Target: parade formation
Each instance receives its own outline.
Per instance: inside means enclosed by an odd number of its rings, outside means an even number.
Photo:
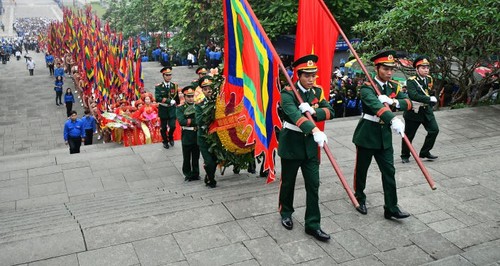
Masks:
[[[248,174],[267,184],[278,183],[272,193],[274,212],[271,219],[267,213],[252,212],[253,208],[267,207],[269,195],[253,198],[248,207],[228,220],[209,211],[214,205],[192,205],[200,213],[200,224],[213,220],[217,226],[230,222],[238,228],[261,221],[270,242],[286,252],[281,243],[283,235],[299,230],[316,243],[355,245],[364,237],[372,239],[376,234],[363,227],[370,223],[383,224],[373,230],[425,230],[408,228],[413,220],[424,219],[418,204],[407,200],[408,191],[400,192],[410,182],[405,179],[408,171],[418,172],[420,187],[417,194],[439,200],[442,194],[431,195],[438,187],[433,180],[443,181],[443,174],[435,169],[427,170],[429,164],[438,163],[449,156],[436,145],[442,123],[435,111],[444,106],[444,89],[438,88],[430,70],[435,66],[430,56],[415,51],[412,60],[390,47],[366,53],[362,60],[322,0],[300,0],[294,58],[285,64],[284,56],[277,51],[247,0],[222,0],[224,35],[221,39],[212,38],[206,45],[186,50],[187,60],[183,62],[170,47],[156,45],[153,41],[111,30],[111,21],[102,21],[89,4],[82,8],[62,8],[62,21],[39,18],[17,19],[13,26],[18,36],[1,39],[1,62],[9,67],[13,58],[25,66],[27,78],[37,79],[42,73],[50,78],[50,106],[63,110],[65,122],[59,133],[69,154],[69,161],[85,158],[86,148],[109,145],[119,148],[155,147],[153,164],[166,164],[166,157],[180,153],[173,166],[183,178],[183,186],[202,193],[212,203],[220,203],[208,196],[232,185],[230,179]],[[123,237],[142,241],[141,230],[156,230],[158,224],[172,224],[172,236],[182,245],[193,240],[190,231],[194,228],[169,217],[136,226],[127,234],[119,226],[107,228]],[[353,157],[339,164],[334,156],[348,153],[329,148],[338,143],[335,124],[344,116],[356,116],[360,119],[351,126],[350,142],[344,136],[342,146],[351,146]],[[338,239],[336,212],[355,218],[356,222],[337,221],[346,228],[361,226],[368,236],[356,235],[352,244]],[[343,38],[349,49],[351,64],[357,63],[360,71],[356,72],[345,66],[332,68],[337,38]],[[120,173],[124,178],[154,172],[156,166],[127,173],[126,161]],[[186,255],[189,265],[213,265],[232,264],[219,261],[201,262]],[[197,200],[188,192],[181,192],[167,186],[155,189]],[[195,79],[179,83],[180,69],[187,68]],[[332,34],[307,28],[317,26],[305,18],[313,17]],[[435,216],[450,215],[432,210],[425,219],[444,223],[449,219],[435,220]],[[94,242],[94,248],[104,243],[123,244],[119,238]],[[402,238],[393,241],[408,246],[422,240],[416,236],[407,243]],[[403,82],[394,75],[403,68],[410,74]],[[261,238],[250,233],[245,229],[242,242]],[[385,242],[375,248],[385,253],[393,247]],[[145,76],[143,69],[145,62],[157,75]],[[399,255],[397,263],[385,261],[381,264],[407,265]],[[209,236],[209,250],[217,248],[217,241]],[[233,212],[232,206],[220,201],[223,211]],[[116,172],[106,170],[98,174],[115,178]],[[418,127],[424,126],[426,134],[420,142]],[[329,257],[325,264],[349,261]],[[322,198],[326,196],[332,206],[325,210]],[[238,234],[238,229],[226,229],[221,234]],[[441,258],[428,255],[420,264]],[[369,179],[379,175],[381,186]],[[84,228],[81,235],[90,234],[92,227]],[[315,243],[330,255],[332,249]],[[342,172],[351,173],[351,185]],[[325,174],[339,179],[325,181]],[[491,237],[498,245],[498,231]],[[471,246],[450,247],[463,251]],[[98,198],[99,191],[94,191],[91,197]],[[168,174],[158,171],[159,179]],[[217,197],[236,197],[230,193]],[[353,247],[349,256],[356,257]],[[198,217],[194,210],[189,217]],[[333,128],[327,132],[325,123]],[[485,73],[494,80],[495,74]],[[439,243],[448,241],[440,236]],[[151,200],[144,196],[145,205]],[[154,85],[147,87],[145,80]],[[300,240],[292,245],[302,245]],[[273,236],[275,229],[280,236]]]

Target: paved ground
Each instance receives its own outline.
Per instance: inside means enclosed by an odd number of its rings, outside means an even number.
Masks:
[[[64,108],[53,105],[52,81],[42,63],[42,54],[35,54],[35,60],[39,63],[34,77],[29,77],[22,61],[11,61],[6,65],[0,65],[0,249],[0,265],[289,265],[500,265],[500,165],[500,106],[441,111],[436,113],[441,130],[434,152],[440,159],[425,164],[439,188],[431,191],[416,164],[396,164],[400,206],[413,215],[404,221],[390,221],[383,218],[383,197],[379,172],[374,164],[370,169],[367,187],[369,213],[365,217],[354,210],[328,162],[322,159],[320,195],[323,229],[332,235],[330,243],[320,243],[304,233],[303,226],[305,191],[302,179],[298,179],[295,202],[295,228],[290,232],[281,227],[277,210],[278,181],[266,186],[264,180],[248,173],[219,175],[217,189],[208,189],[199,182],[184,183],[180,169],[181,155],[180,143],[167,151],[157,144],[126,148],[113,144],[102,144],[83,147],[81,154],[70,155],[62,140],[62,125],[66,119]],[[346,118],[327,122],[326,127],[330,147],[350,185],[352,181],[355,152],[351,139],[358,118]],[[158,79],[159,65],[149,62],[144,68],[147,88],[151,88]],[[176,78],[183,86],[194,77],[192,70],[179,66]],[[415,141],[417,149],[423,143],[423,132],[419,131]],[[400,150],[400,141],[394,139],[395,151]]]

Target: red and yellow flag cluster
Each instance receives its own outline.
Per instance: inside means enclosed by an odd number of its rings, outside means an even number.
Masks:
[[[47,51],[56,57],[60,58],[69,54],[77,66],[81,78],[80,86],[86,96],[94,96],[100,108],[104,109],[118,98],[127,100],[129,102],[139,99],[144,87],[142,72],[140,46],[140,40],[134,41],[133,37],[124,41],[122,35],[111,31],[108,22],[102,28],[100,19],[92,12],[91,7],[87,6],[85,10],[79,10],[75,12],[67,8],[63,9],[63,22],[53,22],[48,29]]]

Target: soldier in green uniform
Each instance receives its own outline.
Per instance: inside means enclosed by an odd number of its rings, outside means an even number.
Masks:
[[[200,149],[204,162],[204,167],[206,174],[204,181],[207,186],[211,188],[215,188],[217,183],[215,179],[215,175],[217,163],[217,159],[215,155],[209,151],[209,146],[204,135],[208,134],[208,130],[209,124],[202,119],[202,114],[207,111],[210,106],[208,104],[209,99],[211,99],[213,91],[213,80],[211,76],[206,76],[199,79],[199,87],[201,87],[204,95],[205,96],[202,102],[196,104],[195,109],[195,115],[196,123],[198,126],[197,137],[198,145]]]
[[[176,115],[180,125],[182,128],[182,138],[181,136],[182,145],[183,161],[182,170],[185,177],[185,181],[192,181],[200,179],[199,172],[199,164],[200,150],[197,141],[197,125],[195,119],[194,90],[192,86],[187,86],[182,89],[185,100],[184,104],[177,107]]]
[[[354,186],[355,194],[360,206],[356,209],[362,214],[367,215],[365,188],[366,184],[367,171],[374,156],[381,173],[384,195],[384,217],[387,219],[396,218],[400,219],[409,217],[409,214],[399,209],[397,199],[394,160],[394,149],[393,151],[391,128],[395,133],[404,134],[404,125],[402,121],[394,115],[390,108],[383,105],[386,103],[393,107],[399,109],[407,110],[411,109],[411,102],[401,90],[399,83],[391,81],[391,79],[395,65],[395,51],[383,51],[371,58],[375,65],[376,76],[374,80],[381,94],[378,96],[370,83],[365,83],[360,89],[363,114],[355,130],[353,137],[353,142],[356,146],[357,151],[355,163],[354,178]]]
[[[437,103],[437,98],[432,95],[432,85],[433,81],[431,76],[429,76],[429,62],[427,57],[423,56],[418,56],[412,66],[416,68],[417,76],[410,77],[407,83],[407,92],[410,99],[412,100],[413,108],[404,112],[405,126],[405,134],[411,143],[419,127],[422,124],[427,132],[427,135],[419,154],[419,158],[426,158],[430,160],[438,159],[438,156],[433,155],[429,152],[434,146],[439,130],[433,111],[433,105]],[[404,140],[402,143],[401,158],[403,163],[409,163],[410,151]]]
[[[155,97],[160,105],[158,109],[161,124],[161,128],[160,132],[163,140],[163,147],[168,150],[169,146],[174,146],[174,141],[173,136],[176,126],[176,107],[180,102],[178,90],[178,84],[171,82],[172,76],[172,67],[166,66],[161,69],[160,72],[162,74],[164,81],[160,83],[155,86]]]
[[[281,158],[282,170],[279,198],[279,210],[281,217],[281,224],[290,231],[293,227],[292,214],[294,210],[293,205],[295,185],[298,169],[301,169],[305,181],[306,195],[305,232],[321,241],[326,241],[330,240],[330,235],[321,230],[320,223],[320,215],[318,191],[319,187],[319,167],[318,146],[322,147],[327,140],[327,136],[314,123],[307,119],[304,113],[309,112],[313,117],[315,121],[331,120],[334,116],[334,111],[324,96],[322,88],[315,85],[317,68],[316,63],[319,58],[315,55],[307,55],[295,61],[293,65],[297,73],[299,80],[295,85],[304,102],[300,104],[292,90],[288,87],[281,92],[281,101],[283,128],[279,135],[278,153]]]

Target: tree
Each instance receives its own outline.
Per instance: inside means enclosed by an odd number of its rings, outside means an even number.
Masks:
[[[363,47],[371,53],[386,47],[391,47],[398,50],[407,51],[411,54],[424,54],[429,56],[434,66],[431,71],[446,80],[459,85],[459,91],[454,97],[451,103],[470,101],[471,105],[476,105],[484,89],[488,87],[491,82],[491,75],[499,73],[498,65],[483,79],[474,78],[474,70],[482,64],[491,64],[491,56],[498,56],[498,45],[500,41],[500,33],[498,29],[500,25],[499,6],[496,0],[447,0],[441,1],[399,0],[393,9],[385,13],[377,20],[362,22],[355,26],[353,30],[365,37]]]

